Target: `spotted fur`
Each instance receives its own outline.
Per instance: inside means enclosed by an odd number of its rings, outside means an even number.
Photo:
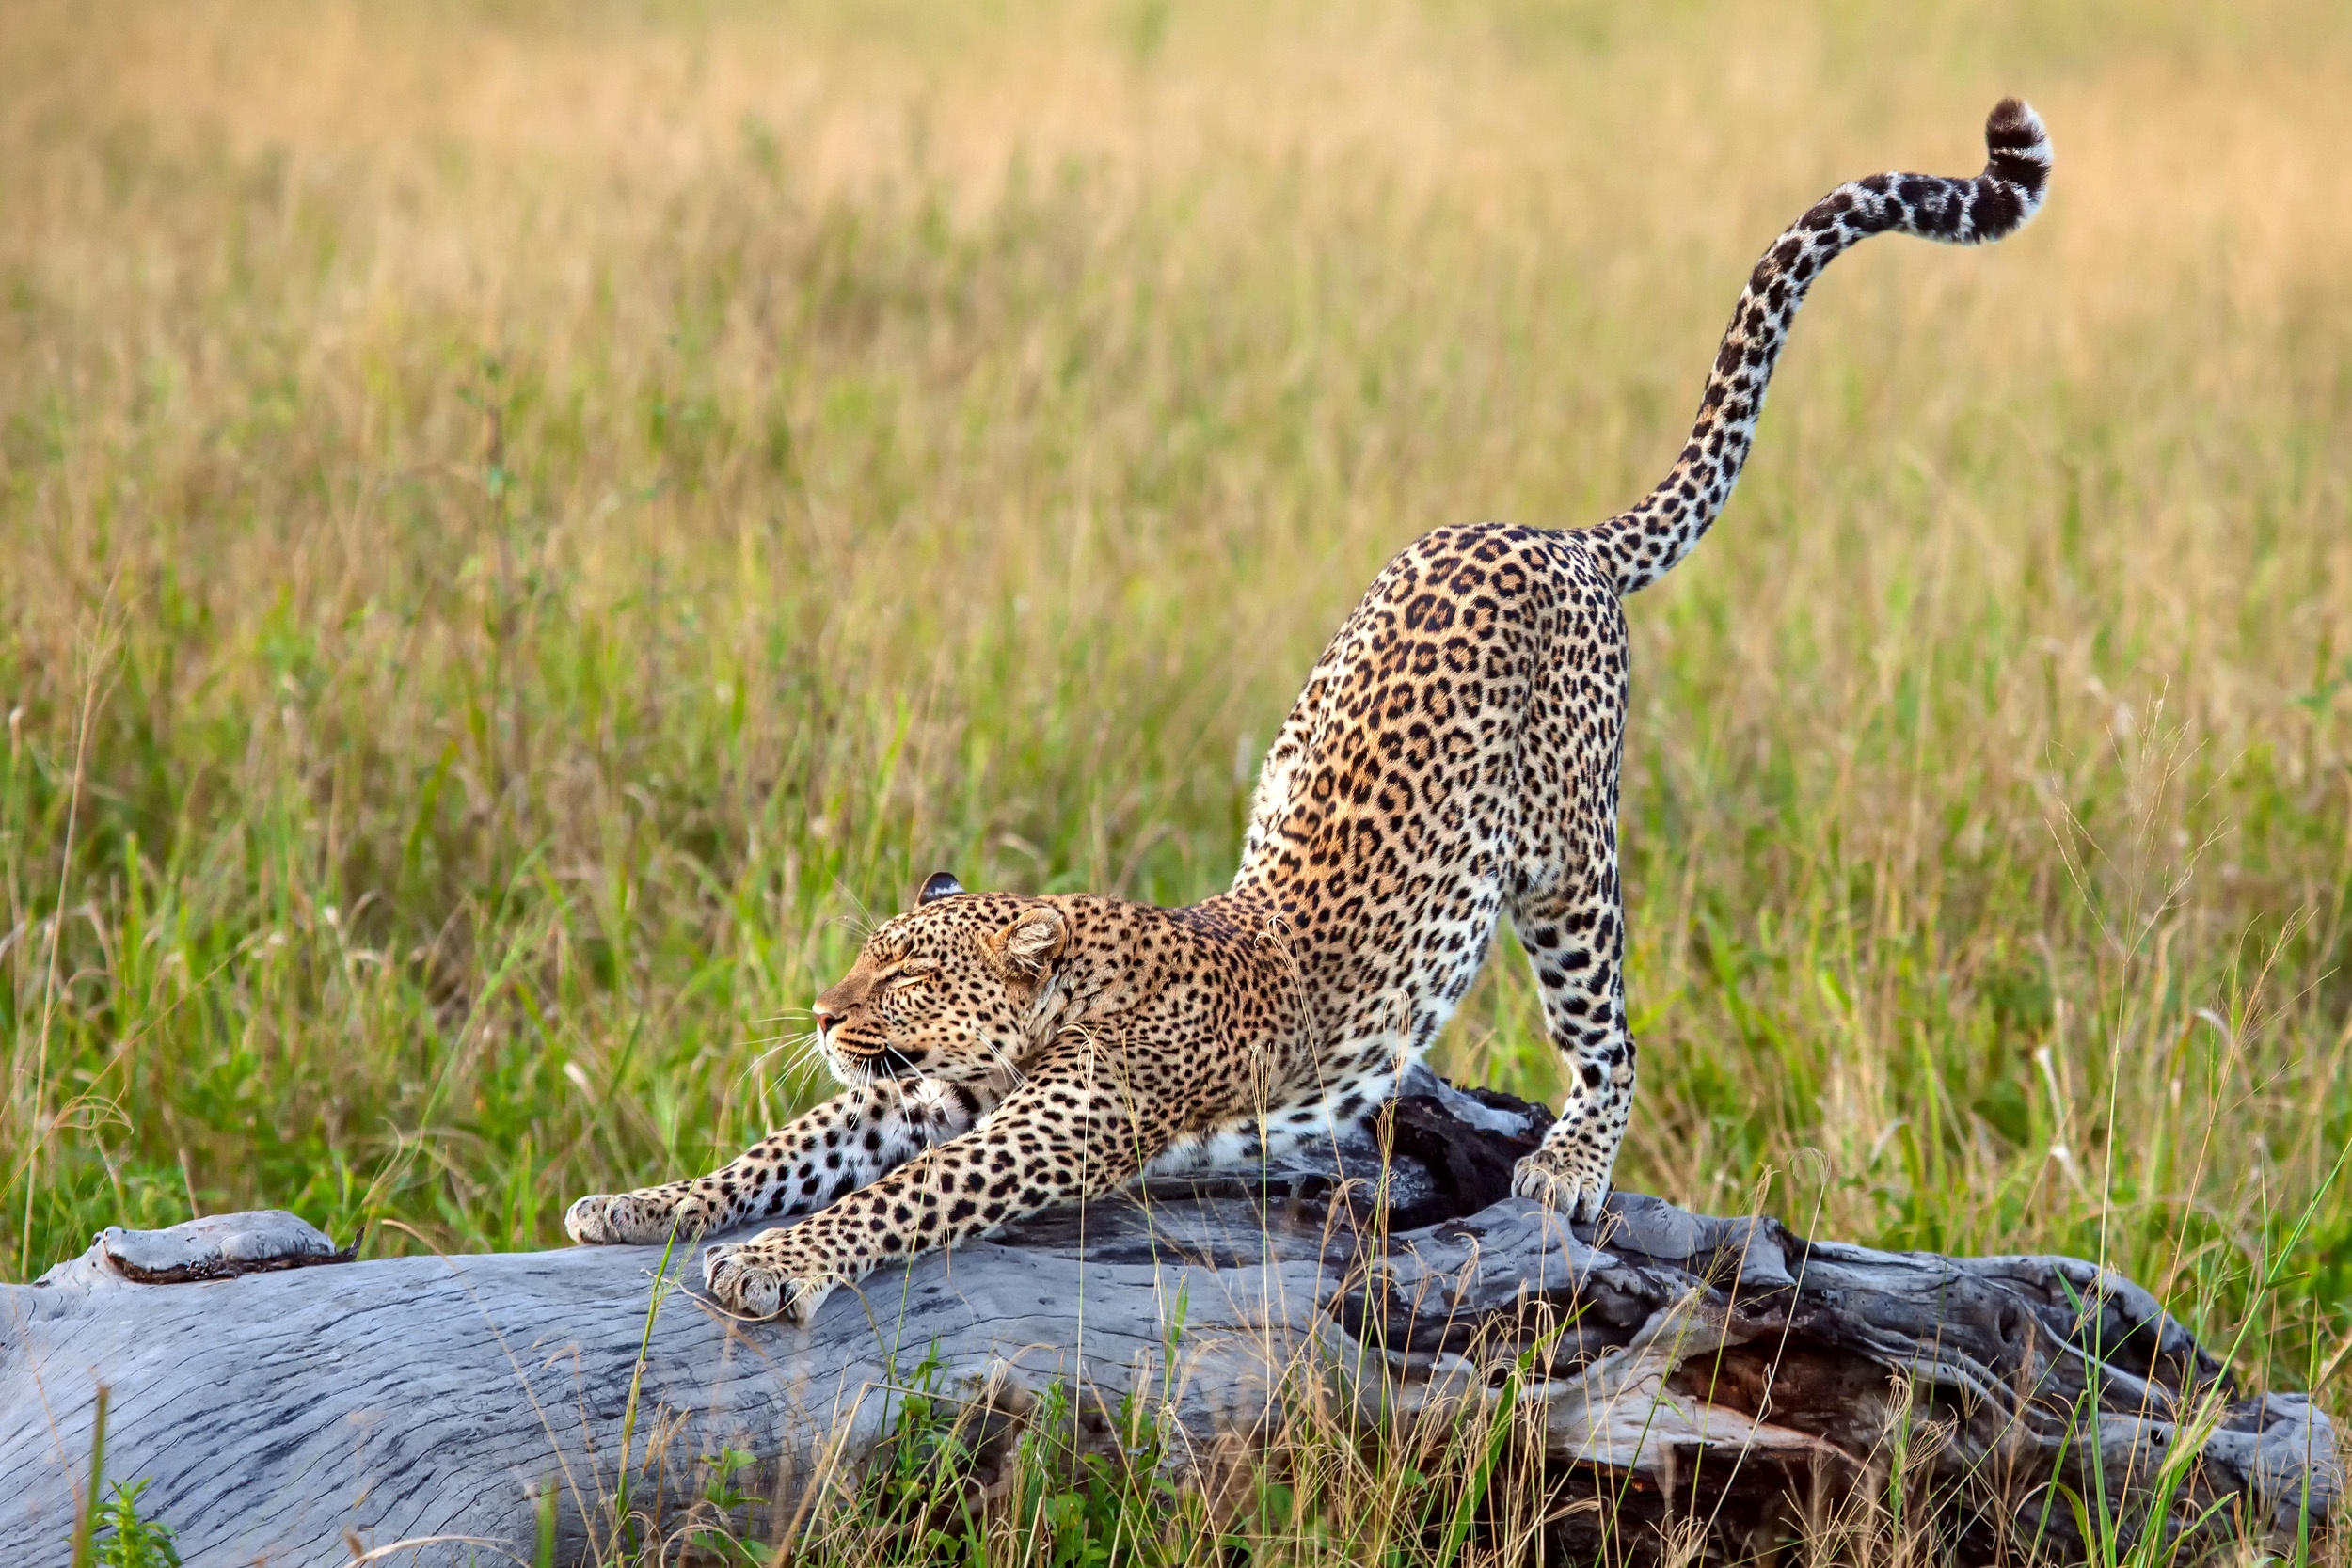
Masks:
[[[1176,911],[1093,897],[967,893],[943,874],[927,884],[914,909],[880,926],[845,978],[817,1000],[819,1044],[847,1090],[708,1177],[573,1204],[565,1227],[579,1242],[656,1242],[771,1218],[808,1217],[706,1253],[705,1278],[721,1303],[751,1315],[807,1318],[836,1284],[1147,1173],[1242,1163],[1366,1112],[1436,1039],[1509,916],[1532,962],[1568,1093],[1560,1119],[1517,1172],[1517,1191],[1591,1220],[1606,1194],[1631,1105],[1636,1047],[1627,1028],[1615,820],[1629,667],[1622,597],[1654,581],[1691,550],[1721,510],[1743,465],[1772,372],[1798,306],[1829,261],[1868,235],[1893,230],[1960,245],[1996,241],[2030,218],[2042,198],[2052,156],[2039,118],[2011,99],[1987,119],[1988,168],[1973,181],[1886,173],[1837,187],[1775,241],[1750,276],[1717,356],[1690,437],[1667,477],[1634,508],[1581,531],[1486,525],[1438,529],[1390,562],[1319,659],[1263,765],[1237,878],[1228,893]]]

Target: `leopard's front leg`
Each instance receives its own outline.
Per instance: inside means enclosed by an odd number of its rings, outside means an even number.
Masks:
[[[881,1080],[835,1097],[796,1119],[713,1174],[616,1195],[593,1195],[575,1201],[564,1215],[565,1230],[579,1243],[661,1244],[674,1234],[683,1241],[761,1218],[809,1212],[869,1183],[926,1149],[969,1130],[998,1097],[987,1084]]]
[[[705,1255],[705,1282],[721,1305],[748,1316],[807,1323],[834,1287],[854,1282],[875,1268],[947,1247],[1061,1203],[1083,1199],[1131,1180],[1169,1142],[1171,1128],[1154,1112],[1137,1107],[1089,1063],[1037,1072],[972,1131],[912,1159],[891,1174],[794,1226],[774,1227],[746,1242],[713,1246]]]

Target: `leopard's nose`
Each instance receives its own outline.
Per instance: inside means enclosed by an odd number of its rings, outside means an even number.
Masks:
[[[820,1038],[829,1036],[831,1032],[844,1021],[843,1015],[820,1007],[814,1010],[815,1021]]]

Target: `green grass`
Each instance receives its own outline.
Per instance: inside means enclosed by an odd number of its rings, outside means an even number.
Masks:
[[[553,1245],[567,1198],[706,1165],[824,1091],[773,1049],[880,912],[942,864],[969,883],[1186,901],[1228,878],[1255,759],[1318,646],[1390,550],[1441,521],[1586,522],[1638,495],[1669,458],[1731,297],[1759,245],[1829,182],[1883,166],[1975,168],[1982,111],[2005,90],[2034,98],[2059,149],[2052,203],[2031,230],[1982,255],[1886,242],[1841,262],[1799,326],[1740,496],[1692,561],[1629,606],[1637,661],[1623,811],[1642,1095],[1620,1180],[1705,1209],[1765,1203],[1804,1227],[1882,1244],[2101,1255],[2155,1289],[2264,1382],[2340,1393],[2352,1318],[2352,1192],[2327,1180],[2352,1130],[2352,186],[2340,8],[1957,4],[1924,17],[1848,6],[1540,7],[1495,3],[1364,10],[1063,6],[942,17],[905,8],[212,7],[184,14],[21,5],[0,21],[0,1021],[9,1053],[0,1269],[24,1278],[101,1227],[270,1203],[387,1251]],[[1539,1095],[1552,1086],[1525,977],[1498,962],[1443,1047],[1454,1071]]]

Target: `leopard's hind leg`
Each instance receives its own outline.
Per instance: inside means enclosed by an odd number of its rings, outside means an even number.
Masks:
[[[1625,936],[1617,852],[1616,816],[1627,679],[1627,643],[1623,613],[1613,592],[1581,572],[1567,584],[1549,667],[1538,676],[1521,759],[1521,826],[1518,872],[1508,908],[1538,984],[1549,1038],[1559,1055],[1565,1104],[1540,1148],[1519,1163],[1514,1190],[1589,1220],[1597,1218],[1631,1112],[1637,1047],[1627,1026],[1623,974]]]
[[[1538,981],[1549,1037],[1560,1058],[1565,1104],[1539,1148],[1519,1162],[1513,1187],[1518,1194],[1569,1210],[1578,1220],[1593,1220],[1611,1188],[1613,1166],[1629,1119],[1635,1079],[1636,1045],[1627,1026],[1622,973],[1622,927],[1613,863],[1603,879],[1585,879],[1556,895],[1528,899],[1515,913],[1515,923]]]

